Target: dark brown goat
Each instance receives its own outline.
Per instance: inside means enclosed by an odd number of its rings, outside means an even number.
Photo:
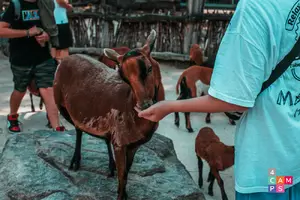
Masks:
[[[156,38],[156,33],[153,29],[148,37],[145,45],[141,48],[137,48],[130,51],[124,55],[120,55],[112,49],[105,49],[104,51],[107,57],[119,63],[119,69],[115,70],[111,69],[102,63],[84,55],[72,55],[63,59],[57,70],[54,82],[54,93],[55,101],[61,114],[69,121],[74,124],[76,131],[76,148],[71,162],[70,169],[75,165],[74,170],[78,169],[80,165],[81,153],[81,140],[83,131],[87,133],[110,141],[113,145],[118,176],[118,200],[127,199],[126,187],[128,174],[134,159],[134,155],[140,146],[149,141],[158,127],[158,123],[153,122],[139,117],[134,108],[136,106],[142,109],[146,109],[155,102],[164,100],[164,89],[161,80],[159,65],[150,55],[152,49]]]
[[[113,69],[116,69],[117,64],[118,64],[117,62],[112,60],[109,58],[103,53],[99,58],[99,61],[103,63],[109,67]],[[130,51],[130,49],[129,48],[124,46],[125,47],[120,47],[110,48],[114,50],[118,53],[118,54],[123,55]]]
[[[197,97],[197,93],[196,82],[199,81],[205,85],[209,87],[213,70],[212,68],[211,68],[195,65],[190,67],[183,71],[177,82],[176,87],[176,94],[179,94],[177,100],[184,99],[194,98]],[[236,112],[227,112],[225,113],[229,119],[229,121],[231,125],[235,125],[236,124],[234,120],[238,120],[239,118],[238,114],[239,115],[243,114],[242,113]],[[190,117],[190,113],[185,113],[186,127],[186,128],[189,132],[193,132],[193,130],[191,126]],[[176,126],[179,126],[180,122],[180,120],[178,112],[174,112],[175,118],[174,122]],[[205,120],[207,124],[211,122],[211,118],[210,117],[211,113],[207,113]],[[179,85],[180,86],[180,95],[179,93]],[[203,96],[205,92],[202,92]]]
[[[203,127],[199,132],[196,138],[195,145],[195,150],[198,160],[198,165],[199,175],[198,184],[200,188],[203,186],[203,178],[202,174],[203,168],[203,164],[202,159],[206,160],[210,168],[210,170],[207,181],[211,183],[208,188],[208,194],[213,196],[213,188],[214,180],[217,179],[218,184],[220,188],[222,196],[222,200],[228,200],[224,187],[224,183],[220,176],[219,171],[223,171],[230,167],[234,165],[234,146],[228,146],[221,142],[219,138],[210,127]]]

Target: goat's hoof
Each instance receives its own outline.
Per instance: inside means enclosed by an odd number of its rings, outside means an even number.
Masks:
[[[191,128],[187,128],[188,132],[191,133],[195,131]]]
[[[210,119],[206,119],[206,123],[210,124],[211,122],[211,120]]]
[[[179,121],[175,121],[174,125],[175,124],[178,128],[179,126]]]
[[[128,198],[127,192],[126,194],[125,192],[122,196],[120,195],[119,194],[117,200],[127,200]]]
[[[80,159],[72,158],[71,165],[70,163],[69,170],[78,171],[78,170],[80,167]]]
[[[236,122],[234,120],[230,120],[230,124],[232,125],[236,125]]]
[[[214,196],[213,191],[209,191],[208,193],[210,196]]]
[[[203,182],[198,182],[199,189],[200,188],[202,188],[203,184]]]
[[[32,109],[32,112],[35,112],[35,109]]]
[[[222,200],[228,200],[227,196],[222,196]]]

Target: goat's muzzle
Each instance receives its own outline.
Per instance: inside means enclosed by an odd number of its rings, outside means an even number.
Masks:
[[[142,110],[144,110],[148,108],[153,105],[153,101],[151,100],[145,100],[140,106],[139,104],[136,106]]]

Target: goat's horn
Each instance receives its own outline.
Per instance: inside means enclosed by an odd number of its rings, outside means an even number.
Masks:
[[[147,43],[148,43],[150,47],[150,51],[152,51],[152,49],[153,49],[157,34],[155,30],[153,28],[150,33],[150,34],[147,39]]]

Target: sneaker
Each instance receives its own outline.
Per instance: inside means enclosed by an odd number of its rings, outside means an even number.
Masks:
[[[64,126],[59,126],[58,128],[57,126],[55,130],[59,132],[62,132],[66,130]]]
[[[21,132],[20,123],[18,120],[19,115],[17,114],[13,114],[15,115],[8,115],[7,118],[7,126],[9,131],[13,133]]]

